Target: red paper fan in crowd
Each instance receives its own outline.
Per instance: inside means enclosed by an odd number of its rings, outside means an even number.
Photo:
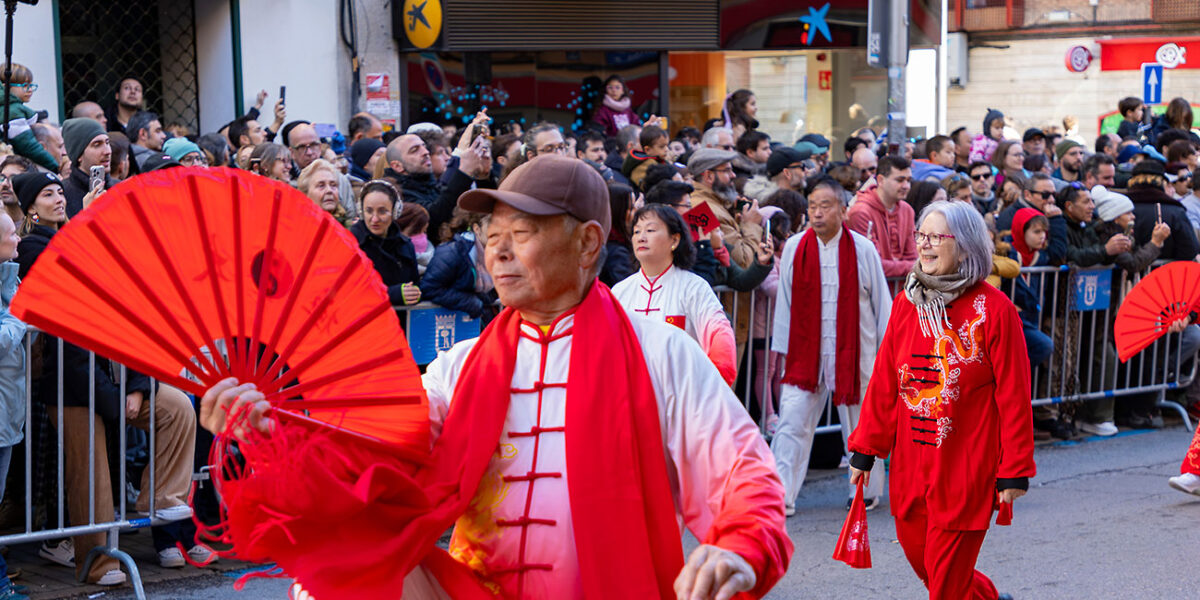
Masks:
[[[408,519],[426,500],[410,477],[414,467],[429,455],[428,405],[417,368],[379,276],[350,233],[304,195],[284,184],[231,169],[171,169],[144,174],[113,187],[57,233],[23,282],[11,308],[25,322],[197,396],[225,377],[255,383],[275,408],[281,424],[273,436],[253,436],[240,444],[245,465],[224,460],[231,440],[222,436],[214,446],[226,516],[221,540],[232,542],[239,558],[257,561],[273,560],[320,598],[351,597],[329,583],[336,578],[362,589],[397,584],[404,578],[386,565],[363,563],[363,550],[375,557],[390,525]]]
[[[868,525],[865,506],[863,498],[863,484],[860,480],[857,486],[856,496],[853,500],[837,542],[832,558],[845,563],[854,568],[868,568],[872,567],[868,534]]]
[[[1115,320],[1114,334],[1119,357],[1123,363],[1164,335],[1172,323],[1187,318],[1200,310],[1200,265],[1192,261],[1176,261],[1158,268],[1142,279],[1123,299]]]

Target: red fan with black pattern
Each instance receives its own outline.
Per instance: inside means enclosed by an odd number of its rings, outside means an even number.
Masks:
[[[1114,335],[1119,357],[1123,363],[1167,333],[1170,326],[1181,319],[1195,320],[1200,307],[1200,265],[1192,261],[1177,261],[1165,265],[1153,271],[1132,288],[1122,301],[1115,320]]]
[[[411,482],[412,469],[429,454],[428,406],[418,371],[382,281],[349,232],[304,195],[284,184],[236,170],[176,168],[144,174],[113,187],[57,233],[21,285],[11,309],[20,320],[198,396],[224,378],[254,383],[272,404],[279,423],[274,435],[253,435],[239,443],[245,464],[226,460],[232,440],[223,435],[214,446],[213,462],[220,465],[220,493],[227,512],[220,535],[242,559],[276,562],[320,597],[344,597],[318,574],[323,566],[336,573],[341,560],[355,560],[356,577],[396,578],[381,566],[374,571],[350,545],[371,549],[392,520],[409,518],[425,497]],[[324,564],[310,564],[305,557],[316,549]]]

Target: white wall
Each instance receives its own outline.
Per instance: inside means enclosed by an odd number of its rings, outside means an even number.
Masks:
[[[343,130],[353,111],[349,101],[349,57],[342,45],[338,31],[338,3],[334,0],[241,0],[240,4],[241,44],[241,60],[243,80],[243,105],[245,109],[253,105],[255,93],[265,88],[270,95],[263,110],[269,113],[276,100],[280,86],[286,85],[287,120],[303,119],[316,123],[335,123]],[[209,84],[202,79],[202,87]]]
[[[51,120],[61,123],[63,119],[60,109],[61,104],[57,73],[58,57],[55,51],[54,34],[53,2],[44,1],[34,6],[19,3],[14,17],[13,62],[25,65],[32,70],[35,82],[39,87],[28,105],[35,110],[48,110]],[[2,53],[6,38],[3,23],[3,11],[0,9],[0,53]],[[3,56],[0,54],[0,70],[3,68]]]
[[[229,0],[195,0],[197,55],[197,72],[199,84],[200,122],[201,132],[212,132],[237,117],[235,106],[233,47],[230,4]]]
[[[906,80],[905,99],[906,123],[907,127],[926,127],[926,138],[939,133],[937,119],[938,92],[937,87],[937,54],[935,49],[914,49],[909,51],[909,61],[905,72]]]

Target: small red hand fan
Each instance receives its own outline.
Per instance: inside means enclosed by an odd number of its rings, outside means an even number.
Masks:
[[[252,436],[239,445],[246,464],[234,464],[225,454],[232,441],[223,435],[213,446],[226,513],[220,539],[232,543],[239,559],[275,561],[321,598],[350,597],[342,584],[370,590],[374,585],[401,585],[404,574],[385,564],[363,563],[362,549],[378,552],[391,525],[409,518],[427,499],[411,479],[412,466],[429,456],[428,405],[417,368],[379,276],[350,233],[304,195],[284,184],[232,169],[176,168],[144,174],[113,187],[57,233],[22,283],[11,307],[15,316],[44,331],[118,361],[161,381],[198,395],[227,376],[256,384],[277,409],[280,425],[273,436]]]
[[[1200,265],[1192,261],[1176,261],[1158,268],[1142,279],[1123,299],[1115,320],[1114,335],[1119,357],[1123,363],[1164,335],[1171,324],[1180,319],[1185,319],[1200,308]]]
[[[845,563],[854,568],[872,568],[868,532],[868,525],[863,497],[863,484],[860,480],[857,486],[856,494],[838,539],[832,558]]]

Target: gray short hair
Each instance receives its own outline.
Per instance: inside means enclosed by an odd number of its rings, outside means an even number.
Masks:
[[[959,254],[959,271],[972,285],[988,276],[992,272],[994,245],[991,240],[983,217],[971,203],[956,201],[938,201],[930,204],[924,208],[917,222],[918,228],[930,214],[937,213],[944,217],[957,245]]]
[[[711,128],[704,133],[701,142],[701,147],[718,147],[718,137],[723,133],[728,133],[732,139],[733,130],[728,127],[717,126]]]

